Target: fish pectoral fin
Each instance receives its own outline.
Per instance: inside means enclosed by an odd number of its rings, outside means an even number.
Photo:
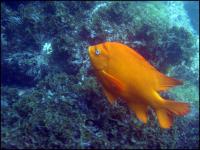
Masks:
[[[138,119],[144,123],[147,123],[147,105],[143,104],[132,103],[129,105],[132,111],[134,111]]]
[[[109,102],[112,104],[116,101],[117,97],[110,93],[109,91],[104,88],[103,89],[104,93],[106,96]]]
[[[109,87],[110,85],[112,89],[113,87],[113,90],[117,91],[115,92],[120,92],[124,90],[124,84],[119,80],[105,71],[102,71],[102,73],[104,77],[104,78],[107,82]]]
[[[169,77],[161,73],[157,73],[159,74],[156,74],[158,81],[157,80],[158,85],[157,83],[157,89],[156,87],[157,91],[164,91],[172,87],[177,85],[181,85],[182,83],[183,82],[176,79]]]

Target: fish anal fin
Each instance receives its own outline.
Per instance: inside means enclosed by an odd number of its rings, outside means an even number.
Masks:
[[[123,91],[124,89],[124,84],[119,80],[105,71],[102,71],[103,77],[105,81],[106,79],[107,85],[107,86],[114,90],[114,91],[119,92]]]
[[[110,103],[112,104],[116,101],[117,97],[112,94],[107,90],[104,88],[103,89],[104,93]]]
[[[144,123],[147,123],[147,105],[143,104],[132,103],[129,105],[132,111],[134,111],[138,119]]]
[[[159,91],[163,91],[167,90],[172,87],[174,86],[181,85],[182,83],[182,81],[169,77],[161,73],[157,72],[156,75],[157,81],[156,90]]]

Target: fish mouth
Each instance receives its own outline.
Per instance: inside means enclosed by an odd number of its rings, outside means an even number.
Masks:
[[[92,46],[89,46],[88,49],[89,56],[91,59],[92,50]]]
[[[88,49],[88,53],[92,52],[91,51],[91,46],[89,46]]]

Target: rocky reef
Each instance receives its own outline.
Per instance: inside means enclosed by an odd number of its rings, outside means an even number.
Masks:
[[[1,65],[2,69],[1,90],[1,148],[124,148],[133,149],[141,148],[199,148],[199,40],[199,36],[192,27],[185,10],[183,2],[87,2],[70,1],[60,2],[55,1],[43,2],[1,2],[1,40],[2,58]],[[102,92],[100,84],[96,81],[88,59],[87,46],[99,43],[106,41],[118,41],[126,44],[135,49],[160,71],[170,76],[186,81],[184,85],[172,89],[167,93],[163,93],[164,96],[184,101],[191,103],[191,111],[189,115],[181,118],[175,118],[173,128],[166,130],[159,127],[155,114],[152,110],[149,110],[149,118],[147,124],[143,124],[137,120],[135,114],[129,110],[126,104],[120,100],[112,106],[109,103]]]

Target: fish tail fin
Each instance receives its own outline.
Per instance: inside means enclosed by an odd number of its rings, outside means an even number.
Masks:
[[[178,116],[182,116],[187,114],[190,111],[189,104],[185,102],[179,102],[171,100],[166,100],[164,103],[164,105],[169,111]]]
[[[157,109],[156,112],[159,123],[162,128],[170,128],[172,125],[173,121],[173,117],[174,115],[178,116],[182,116],[187,114],[187,112],[188,114],[190,110],[189,108],[189,104],[184,102],[178,102],[170,100],[165,100],[164,103],[163,107]]]

